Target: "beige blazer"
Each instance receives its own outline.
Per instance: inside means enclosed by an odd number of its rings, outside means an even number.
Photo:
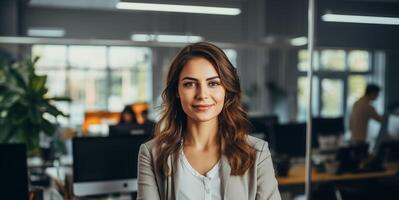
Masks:
[[[222,156],[221,161],[221,165],[222,195],[224,200],[267,200],[279,200],[281,199],[272,163],[271,155],[266,142],[251,136],[249,136],[249,144],[257,150],[255,165],[248,170],[244,175],[240,176],[230,175],[231,169],[226,157]],[[154,141],[153,140],[141,145],[138,160],[138,187],[137,200],[175,200],[179,190],[179,173],[178,168],[180,160],[179,158],[175,164],[174,160],[171,155],[168,159],[169,166],[171,166],[171,172],[175,172],[171,176],[163,177],[159,172],[155,165],[155,150]]]

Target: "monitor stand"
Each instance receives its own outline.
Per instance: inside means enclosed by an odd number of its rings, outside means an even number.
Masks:
[[[80,200],[135,200],[136,198],[136,193],[134,192],[130,193],[124,193],[120,194],[116,193],[117,194],[99,195],[89,196],[83,197],[79,197]]]

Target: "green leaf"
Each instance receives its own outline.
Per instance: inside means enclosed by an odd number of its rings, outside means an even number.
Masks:
[[[50,98],[45,98],[46,100],[53,101],[65,101],[69,102],[73,100],[72,99],[68,97],[48,97]]]
[[[47,80],[47,76],[43,75],[45,76],[38,76],[33,79],[31,83],[31,87],[33,90],[34,91],[38,93],[42,90],[45,89],[45,84]]]
[[[5,109],[9,108],[15,104],[15,103],[19,101],[21,97],[20,96],[15,94],[16,93],[6,92],[0,99],[0,105],[1,103],[0,107],[1,109]]]
[[[43,123],[42,126],[43,130],[46,135],[50,136],[54,135],[56,128],[52,123],[45,119],[43,119]]]
[[[48,103],[44,104],[43,103],[44,112],[46,112],[50,114],[55,117],[57,117],[59,115],[65,116],[65,114],[59,110],[54,106]]]

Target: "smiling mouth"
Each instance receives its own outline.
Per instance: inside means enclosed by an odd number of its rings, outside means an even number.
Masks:
[[[209,109],[214,105],[212,104],[208,105],[193,105],[194,108],[199,111],[205,111]]]

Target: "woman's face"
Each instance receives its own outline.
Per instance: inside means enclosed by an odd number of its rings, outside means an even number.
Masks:
[[[131,114],[129,113],[123,113],[123,115],[122,116],[125,122],[128,123],[132,122],[133,118]]]
[[[179,76],[178,94],[183,110],[187,115],[188,119],[200,122],[203,122],[213,120],[217,120],[217,117],[223,109],[225,94],[225,88],[221,84],[220,77],[210,62],[204,58],[198,57],[189,60],[183,68]]]

